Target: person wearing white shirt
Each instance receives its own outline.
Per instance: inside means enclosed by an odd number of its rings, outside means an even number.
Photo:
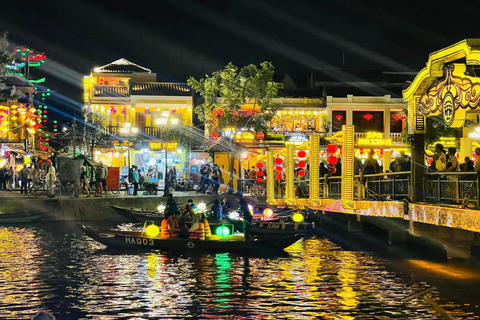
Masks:
[[[56,179],[56,171],[54,167],[50,161],[48,164],[47,172],[48,186],[49,195],[52,196],[54,196],[54,186]]]

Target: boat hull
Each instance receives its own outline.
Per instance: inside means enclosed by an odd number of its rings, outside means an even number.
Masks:
[[[315,229],[315,223],[283,223],[280,221],[270,221],[268,222],[256,222],[252,225],[248,225],[247,229],[251,235],[264,236],[287,236],[299,234],[305,234],[311,232]],[[235,226],[235,230],[243,230],[243,221],[229,219],[228,221]]]
[[[128,208],[117,206],[110,204],[109,205],[115,212],[124,217],[128,219],[132,222],[142,222],[149,221],[160,222],[165,218],[157,213],[154,213],[156,212],[137,210],[132,208]]]
[[[44,212],[29,212],[27,213],[23,212],[21,213],[1,214],[0,217],[0,224],[26,223],[34,222],[39,220],[44,217],[46,213]]]
[[[109,247],[134,250],[143,249],[153,249],[177,251],[204,251],[227,252],[257,252],[262,251],[266,252],[274,250],[283,250],[298,241],[301,237],[297,236],[285,237],[268,239],[248,240],[212,240],[208,241],[177,238],[164,239],[147,237],[138,232],[114,231],[96,230],[84,225],[79,225],[83,232],[96,241],[101,243]]]

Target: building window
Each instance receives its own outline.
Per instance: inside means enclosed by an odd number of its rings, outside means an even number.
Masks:
[[[342,126],[346,124],[346,111],[332,111],[332,132],[342,131]]]
[[[398,133],[402,132],[403,126],[403,111],[391,111],[390,124],[390,132],[394,133]]]
[[[353,123],[355,127],[355,132],[384,132],[384,121],[383,117],[384,111],[353,111]]]

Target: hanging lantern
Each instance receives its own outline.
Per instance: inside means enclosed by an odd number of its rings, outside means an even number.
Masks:
[[[338,147],[336,144],[328,144],[327,147],[327,151],[330,153],[335,153],[337,151]]]
[[[223,109],[219,109],[221,110],[218,110],[218,114],[219,116],[223,116],[224,112]]]
[[[305,171],[303,170],[299,170],[298,173],[299,176],[304,177],[305,175]]]
[[[257,136],[258,136],[258,139],[263,140],[265,136],[264,133],[260,132],[259,132]]]
[[[298,163],[298,167],[303,168],[307,167],[306,166],[306,165],[305,161],[299,161]]]
[[[256,166],[258,169],[262,169],[264,166],[264,164],[262,162],[258,162],[257,164],[256,162]]]
[[[262,183],[263,181],[263,179],[262,178],[258,178],[257,181],[258,183]]]
[[[306,152],[303,150],[297,152],[299,153],[297,154],[299,158],[305,158],[306,156]]]
[[[263,176],[263,172],[261,171],[257,171],[256,175],[259,177],[262,177]]]
[[[278,166],[274,169],[278,172],[282,172],[283,170],[284,169],[280,166]]]
[[[334,165],[337,163],[337,157],[333,156],[329,156],[331,157],[328,157],[328,163]]]
[[[276,178],[279,180],[281,180],[283,177],[283,175],[281,174],[277,174]]]
[[[275,161],[276,164],[279,165],[283,163],[283,160],[280,158],[276,158]]]
[[[213,132],[212,134],[212,138],[217,139],[219,135],[218,134],[217,132]]]

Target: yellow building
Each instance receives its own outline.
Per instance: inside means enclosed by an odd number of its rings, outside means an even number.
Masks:
[[[110,166],[122,167],[121,175],[125,174],[127,167],[134,165],[162,179],[165,168],[165,146],[167,150],[167,162],[169,166],[174,165],[181,171],[185,168],[184,153],[177,141],[164,141],[163,136],[164,128],[171,126],[192,126],[193,99],[192,92],[186,83],[157,82],[155,73],[148,69],[122,58],[106,65],[94,68],[90,75],[84,77],[84,104],[85,118],[88,119],[89,113],[99,113],[104,114],[107,120],[106,133],[110,138],[110,143],[95,146],[93,157],[96,161],[102,161]]]

